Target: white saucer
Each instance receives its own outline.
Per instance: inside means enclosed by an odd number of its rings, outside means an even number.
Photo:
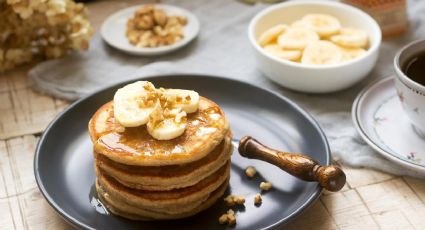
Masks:
[[[156,7],[165,11],[167,15],[178,15],[185,16],[188,22],[184,27],[184,37],[182,40],[171,45],[152,48],[145,48],[137,47],[129,43],[129,42],[125,35],[126,31],[127,21],[133,16],[135,11],[145,4],[142,4],[121,10],[108,17],[101,26],[101,34],[103,39],[110,45],[127,53],[132,54],[146,56],[153,56],[168,53],[176,50],[186,45],[198,35],[200,28],[200,23],[196,16],[185,9],[174,6],[163,4],[155,4]]]
[[[425,139],[422,139],[415,131],[408,118],[404,113],[394,85],[394,77],[390,77],[381,80],[364,89],[358,96],[353,104],[352,111],[352,116],[355,126],[362,137],[370,146],[385,157],[401,165],[425,174]]]

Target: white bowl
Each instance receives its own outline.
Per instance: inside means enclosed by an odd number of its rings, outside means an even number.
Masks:
[[[288,88],[299,91],[313,93],[323,93],[336,91],[344,89],[362,80],[372,69],[377,61],[379,48],[381,41],[381,32],[380,28],[374,19],[364,12],[354,7],[342,3],[325,1],[321,2],[317,1],[294,1],[292,2],[286,2],[274,5],[265,9],[259,13],[251,20],[248,31],[249,40],[254,48],[257,62],[260,69],[267,77],[281,85]],[[370,41],[370,45],[365,55],[359,58],[339,64],[322,66],[308,65],[279,59],[265,52],[262,47],[258,44],[257,40],[261,33],[277,24],[290,24],[306,15],[312,13],[322,13],[332,15],[339,19],[343,27],[351,27],[361,29],[367,31]]]
[[[149,56],[160,55],[174,51],[186,45],[198,35],[200,28],[200,23],[196,16],[185,9],[174,6],[163,4],[154,4],[159,9],[163,9],[167,15],[178,15],[185,16],[188,23],[183,28],[184,37],[182,40],[170,45],[151,48],[136,47],[130,43],[125,35],[126,34],[127,22],[130,18],[134,16],[134,12],[146,4],[142,4],[121,10],[108,17],[101,26],[101,34],[103,39],[111,46],[127,53],[136,55]]]

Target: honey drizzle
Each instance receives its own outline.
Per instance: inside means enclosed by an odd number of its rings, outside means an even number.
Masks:
[[[124,155],[127,155],[139,157],[153,157],[163,155],[178,155],[184,154],[186,150],[180,144],[190,140],[193,136],[210,135],[217,131],[223,122],[219,119],[216,120],[211,118],[211,115],[217,115],[222,116],[220,108],[210,107],[210,108],[204,109],[188,115],[187,120],[187,125],[185,134],[172,140],[166,141],[160,141],[152,139],[148,133],[145,126],[133,128],[127,128],[122,132],[117,132],[116,130],[112,130],[99,138],[97,143],[100,147],[119,152]],[[108,119],[113,124],[118,122],[113,119]],[[180,148],[184,151],[177,151],[175,150]],[[163,151],[158,151],[159,148]]]

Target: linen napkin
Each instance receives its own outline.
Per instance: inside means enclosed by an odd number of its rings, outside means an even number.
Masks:
[[[382,42],[378,63],[367,79],[349,89],[340,92],[328,94],[307,94],[291,91],[271,82],[257,68],[247,36],[247,29],[250,19],[263,8],[269,6],[265,4],[248,5],[238,1],[230,0],[200,0],[196,1],[188,0],[170,0],[163,3],[176,5],[190,10],[199,18],[201,25],[201,31],[197,39],[186,47],[169,55],[154,57],[143,57],[126,55],[110,47],[104,43],[97,33],[92,41],[90,51],[72,54],[61,59],[48,61],[38,65],[29,72],[29,78],[34,88],[38,91],[69,100],[75,100],[100,88],[128,79],[159,74],[176,73],[202,73],[225,76],[244,80],[275,91],[293,100],[312,114],[319,122],[329,140],[334,159],[355,167],[368,167],[397,175],[406,175],[425,178],[425,176],[399,166],[385,159],[371,149],[358,135],[351,120],[351,106],[356,96],[363,87],[379,78],[390,77],[393,73],[392,62],[396,51],[402,46],[410,41],[421,38],[425,33],[425,1],[409,1],[409,12],[411,25],[410,32],[403,37]]]

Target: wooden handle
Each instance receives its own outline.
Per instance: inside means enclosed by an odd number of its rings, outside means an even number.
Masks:
[[[339,191],[345,185],[346,179],[345,173],[338,167],[333,165],[327,166],[321,166],[318,162],[307,156],[299,154],[283,152],[269,148],[265,146],[250,136],[246,136],[240,140],[238,150],[241,155],[248,158],[262,160],[277,166],[288,173],[300,179],[307,181],[317,181],[324,188],[330,191]]]

